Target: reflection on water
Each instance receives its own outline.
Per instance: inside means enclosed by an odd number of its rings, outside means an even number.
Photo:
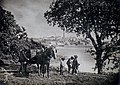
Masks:
[[[97,72],[92,69],[94,66],[95,68],[95,60],[93,58],[93,56],[92,56],[88,53],[85,51],[91,47],[89,46],[78,46],[80,47],[76,46],[78,47],[72,46],[71,47],[69,46],[70,47],[66,46],[64,47],[57,47],[58,52],[57,55],[67,56],[64,58],[66,58],[66,62],[68,58],[74,55],[78,55],[78,60],[80,64],[79,71],[82,72],[90,72],[95,73]],[[59,64],[56,64],[56,67],[58,65],[59,67]]]

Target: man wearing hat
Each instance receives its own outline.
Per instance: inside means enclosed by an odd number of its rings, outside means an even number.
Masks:
[[[74,55],[74,58],[72,66],[72,74],[77,73],[78,67],[80,65],[77,60],[78,56],[76,55]]]

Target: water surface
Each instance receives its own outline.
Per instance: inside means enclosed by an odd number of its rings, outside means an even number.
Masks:
[[[79,70],[81,72],[87,72],[96,73],[96,71],[95,71],[91,68],[95,67],[95,60],[92,58],[94,57],[89,54],[91,53],[87,53],[86,50],[87,50],[92,46],[66,46],[62,47],[57,47],[57,52],[58,50],[57,55],[61,55],[65,57],[66,58],[65,63],[67,60],[67,59],[74,55],[78,55],[78,62],[80,63]],[[57,64],[53,64],[56,66],[59,66],[59,63],[55,63]],[[51,62],[51,65],[53,65],[52,63],[54,62]],[[67,68],[67,65],[66,66]]]

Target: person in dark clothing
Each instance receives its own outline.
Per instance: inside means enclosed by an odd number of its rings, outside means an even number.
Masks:
[[[72,67],[73,59],[74,59],[72,55],[71,58],[69,58],[66,64],[67,64],[68,68],[68,72],[69,74]]]
[[[72,66],[72,74],[77,73],[78,67],[80,64],[79,65],[77,58],[79,57],[76,55],[74,55],[74,58]]]
[[[19,61],[21,65],[20,66],[19,72],[26,73],[26,64],[29,59],[29,58],[26,57],[26,54],[24,49],[20,50],[20,52]]]

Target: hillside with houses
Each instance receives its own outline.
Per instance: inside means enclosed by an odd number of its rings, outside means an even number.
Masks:
[[[88,44],[90,47],[91,43],[90,45],[90,40],[87,40],[83,38],[75,37],[66,37],[64,38],[60,36],[50,36],[50,37],[36,38],[32,38],[34,41],[39,42],[40,42],[45,45],[49,45],[60,46],[77,46],[82,45],[80,46],[85,45],[87,46]]]

